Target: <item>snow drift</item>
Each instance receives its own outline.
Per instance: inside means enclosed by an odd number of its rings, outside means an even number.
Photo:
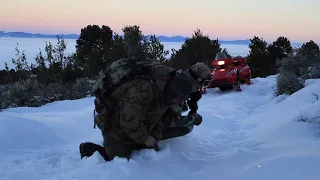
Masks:
[[[318,168],[320,164],[320,140],[318,136],[320,129],[317,123],[320,119],[320,79],[308,80],[306,87],[290,96],[283,96],[275,97],[273,93],[273,87],[275,83],[275,75],[270,77],[253,79],[253,85],[242,85],[243,92],[222,92],[217,89],[210,89],[199,102],[199,112],[204,118],[203,123],[186,136],[168,140],[158,143],[162,151],[146,150],[135,152],[132,159],[128,162],[124,159],[117,158],[110,162],[104,162],[98,153],[89,158],[80,160],[78,145],[84,141],[90,141],[102,144],[101,135],[99,129],[93,129],[93,97],[74,101],[64,101],[51,103],[39,108],[16,108],[8,109],[0,113],[0,179],[28,179],[32,180],[43,179],[157,179],[161,180],[168,179],[243,179],[247,180],[260,179],[296,179],[313,180],[320,178],[320,172]]]

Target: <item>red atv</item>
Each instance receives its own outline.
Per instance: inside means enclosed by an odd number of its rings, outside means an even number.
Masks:
[[[237,91],[241,91],[240,86],[241,83],[251,84],[251,71],[247,63],[245,58],[239,56],[237,57],[232,58],[228,58],[225,53],[222,52],[217,54],[216,59],[211,61],[212,73],[212,79],[209,85],[208,84],[208,88],[213,88],[218,87],[221,91],[228,90],[232,89],[235,85]]]

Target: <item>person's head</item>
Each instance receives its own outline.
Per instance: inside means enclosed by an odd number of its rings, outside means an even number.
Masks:
[[[203,63],[199,62],[197,62],[188,69],[187,73],[189,77],[189,81],[191,82],[192,86],[192,92],[195,92],[201,88],[201,87],[206,86],[208,85],[212,78],[211,74],[210,69],[208,66]]]
[[[165,101],[167,105],[174,104],[179,104],[183,100],[189,95],[192,88],[192,85],[189,80],[188,76],[187,76],[184,74],[180,73],[176,73],[167,83],[166,88],[165,86],[164,93]]]
[[[226,53],[224,52],[218,52],[216,55],[215,60],[223,59],[227,59],[228,57]]]

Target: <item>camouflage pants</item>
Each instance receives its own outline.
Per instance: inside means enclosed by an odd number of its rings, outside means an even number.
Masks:
[[[123,142],[110,137],[109,137],[104,136],[104,146],[105,152],[110,160],[117,156],[120,157],[130,159],[130,158],[132,151],[137,150],[145,149],[149,148],[142,144],[126,144]],[[189,119],[188,116],[180,116],[182,117],[176,119],[172,119],[172,123],[164,129],[162,133],[162,137],[159,141],[176,137],[183,136],[191,132],[193,128],[194,124],[195,123]]]
[[[163,128],[162,137],[159,141],[176,137],[183,136],[189,133],[193,130],[194,125],[199,125],[203,119],[200,115],[196,116],[181,116],[182,111],[179,106],[172,106],[163,116]],[[126,144],[123,142],[104,135],[104,145],[105,151],[108,156],[111,160],[116,156],[123,157],[129,159],[133,150],[137,150],[149,148],[144,145],[140,144]]]
[[[193,130],[194,125],[198,125],[202,122],[202,118],[200,115],[188,116],[190,115],[183,116],[181,115],[183,111],[181,107],[177,105],[173,105],[168,110],[163,116],[163,128],[162,136],[161,140],[163,140],[176,137],[183,136],[189,133]]]

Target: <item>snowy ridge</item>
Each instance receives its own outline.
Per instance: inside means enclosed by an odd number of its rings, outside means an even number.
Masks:
[[[168,140],[159,143],[161,151],[146,150],[135,152],[130,162],[118,157],[111,162],[104,162],[98,153],[87,159],[80,160],[78,145],[84,141],[91,141],[102,145],[102,138],[98,129],[93,129],[93,97],[74,101],[64,101],[51,103],[39,108],[12,108],[0,113],[0,178],[6,180],[26,179],[30,180],[81,179],[157,179],[161,180],[170,179],[184,179],[253,180],[259,179],[278,180],[292,179],[303,180],[320,180],[320,172],[318,168],[320,164],[320,140],[318,136],[320,130],[315,122],[320,121],[320,102],[313,93],[320,95],[320,79],[308,80],[305,88],[290,96],[283,96],[275,97],[273,93],[273,87],[275,83],[275,75],[270,77],[253,79],[253,85],[242,85],[242,92],[222,92],[217,89],[209,89],[199,103],[199,113],[203,116],[204,120],[200,126],[196,126],[191,133],[186,136]],[[301,114],[306,122],[300,122]]]

